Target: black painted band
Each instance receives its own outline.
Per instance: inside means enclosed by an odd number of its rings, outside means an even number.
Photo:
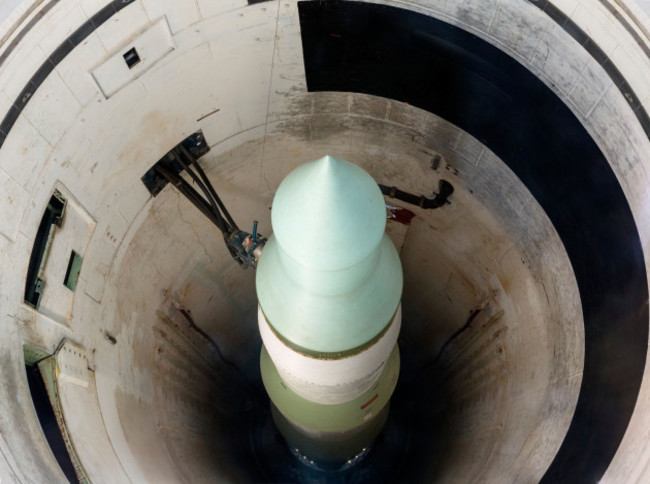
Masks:
[[[626,30],[631,37],[634,38],[637,44],[649,59],[650,57],[650,48],[629,22],[623,18],[615,6],[611,4],[608,0],[599,0],[602,5],[611,13]],[[620,8],[628,15],[633,16],[633,14],[626,5],[619,3]],[[641,29],[646,36],[650,39],[650,32],[641,24],[637,23],[637,28]]]
[[[0,124],[0,149],[4,143],[7,136],[21,113],[36,91],[48,76],[67,55],[101,25],[122,9],[136,0],[114,0],[95,14],[70,35],[44,62],[28,82],[12,105]]]
[[[605,71],[631,107],[648,138],[650,139],[650,118],[647,111],[643,106],[641,101],[625,78],[605,53],[584,31],[559,9],[552,4],[550,0],[530,0],[530,3],[538,7],[543,11],[561,27],[589,53],[592,57]],[[632,36],[642,48],[647,55],[649,52],[647,46],[641,42],[636,33],[625,23],[621,22],[624,28],[630,32]]]
[[[0,56],[0,68],[8,57],[22,40],[41,19],[46,14],[57,5],[58,0],[51,0],[48,4],[43,7],[34,15],[14,37],[9,43]],[[20,22],[30,15],[39,6],[35,4],[27,11],[19,21]],[[0,42],[0,46],[12,36],[8,33]],[[9,32],[13,33],[14,29]]]

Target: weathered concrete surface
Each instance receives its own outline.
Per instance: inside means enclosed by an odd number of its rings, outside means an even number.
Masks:
[[[430,197],[442,177],[456,187],[450,206],[429,213],[410,207],[417,215],[404,234],[402,253],[405,275],[403,356],[412,369],[430,361],[475,308],[492,299],[504,310],[494,359],[472,363],[489,370],[483,385],[467,391],[472,375],[453,378],[449,408],[461,429],[445,447],[430,451],[442,465],[441,480],[507,480],[515,474],[522,481],[538,481],[555,454],[570,421],[580,386],[583,351],[582,315],[576,284],[562,244],[545,214],[515,176],[481,143],[438,117],[399,102],[356,94],[306,93],[296,2],[280,1],[248,6],[242,1],[145,1],[132,4],[99,28],[56,67],[17,120],[0,151],[0,255],[1,360],[0,477],[11,483],[64,481],[32,410],[22,359],[22,345],[28,342],[52,353],[65,336],[84,345],[95,378],[96,395],[66,393],[68,409],[90,409],[70,430],[77,442],[93,442],[106,436],[127,478],[134,482],[223,480],[237,482],[251,478],[238,453],[229,448],[229,387],[218,374],[224,362],[180,320],[175,304],[190,310],[195,322],[219,344],[224,357],[255,385],[259,339],[256,332],[253,275],[232,264],[216,230],[169,187],[152,200],[138,178],[173,145],[200,127],[213,148],[202,162],[236,220],[246,229],[258,218],[262,234],[269,230],[269,204],[280,179],[299,163],[329,154],[359,163],[381,183]],[[466,2],[385,2],[432,15],[460,26],[499,46],[535,73],[568,104],[605,153],[630,203],[645,249],[650,242],[647,163],[650,143],[625,99],[599,65],[540,10],[526,1]],[[56,319],[23,306],[24,277],[34,237],[45,205],[56,185],[61,183],[94,222],[70,316]],[[5,114],[33,73],[69,34],[108,2],[64,0],[33,25],[0,67],[0,115]],[[627,31],[596,0],[556,3],[604,49],[648,107],[650,66]],[[173,35],[174,51],[107,100],[87,73],[163,15]],[[650,385],[645,381],[630,428],[605,480],[612,482],[643,482],[649,475],[646,429],[650,427]],[[4,33],[33,2],[24,1],[1,27]],[[88,466],[102,477],[103,465],[87,452]],[[437,170],[430,169],[434,156],[442,156]]]

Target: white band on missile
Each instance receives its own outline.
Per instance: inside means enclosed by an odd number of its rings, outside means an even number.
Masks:
[[[339,404],[352,400],[367,391],[377,380],[397,341],[401,324],[401,303],[387,332],[376,343],[359,353],[349,357],[331,360],[314,358],[298,353],[286,345],[276,336],[259,307],[258,308],[258,323],[263,342],[281,378],[290,389],[303,398],[313,402],[324,404]]]

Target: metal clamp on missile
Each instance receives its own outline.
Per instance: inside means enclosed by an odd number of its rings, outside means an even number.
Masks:
[[[254,225],[252,235],[239,229],[234,229],[230,232],[224,234],[224,239],[227,247],[232,257],[241,265],[245,267],[249,266],[255,268],[267,239],[257,232],[258,221],[254,221]]]
[[[198,209],[222,232],[226,246],[233,259],[244,268],[249,267],[255,268],[266,238],[256,232],[258,221],[254,221],[253,234],[240,230],[196,159],[208,152],[209,148],[200,130],[184,140],[172,149],[151,168],[141,179],[154,198],[167,183],[171,184],[189,201]],[[180,175],[184,170],[200,191],[198,191]]]

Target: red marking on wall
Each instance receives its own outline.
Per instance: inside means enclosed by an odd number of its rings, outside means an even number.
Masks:
[[[378,394],[375,394],[371,399],[360,407],[361,409],[362,410],[363,410],[371,404],[378,398]]]
[[[406,225],[409,225],[412,219],[415,215],[412,211],[403,208],[387,206],[387,219]]]

